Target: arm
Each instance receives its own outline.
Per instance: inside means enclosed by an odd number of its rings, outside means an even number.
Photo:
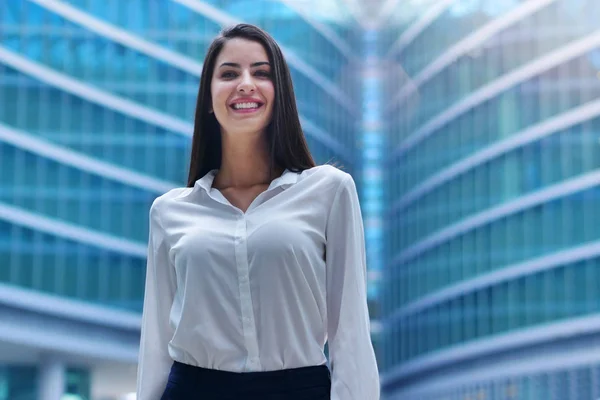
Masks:
[[[379,400],[380,388],[378,369],[370,337],[370,324],[367,305],[366,286],[366,262],[363,223],[355,185],[349,174],[342,181],[334,197],[326,229],[327,242],[326,247],[328,330],[330,361],[332,372],[331,400]]]
[[[159,399],[166,385],[171,366],[173,362],[168,352],[168,344],[173,335],[169,317],[176,288],[176,281],[174,269],[169,261],[168,248],[160,222],[160,216],[156,200],[150,211],[150,223],[147,265],[139,358],[137,386],[137,400],[154,400]]]

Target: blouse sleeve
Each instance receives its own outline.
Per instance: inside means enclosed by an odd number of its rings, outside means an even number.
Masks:
[[[363,224],[355,183],[350,175],[346,175],[335,194],[327,224],[326,233],[327,299],[329,356],[332,373],[332,383],[331,400],[378,400],[380,395],[379,376],[375,355],[370,336],[370,323],[367,305],[366,284],[366,261]]]
[[[168,345],[174,332],[170,324],[170,313],[176,289],[176,279],[174,269],[169,261],[168,248],[163,230],[160,223],[160,215],[156,200],[150,211],[150,222],[145,291],[143,310],[137,380],[137,400],[155,400],[159,399],[166,385],[171,366],[173,362],[168,351]]]

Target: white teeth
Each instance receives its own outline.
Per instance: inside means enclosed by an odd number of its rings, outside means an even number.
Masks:
[[[233,108],[236,109],[248,109],[257,108],[259,107],[258,103],[254,102],[250,102],[246,103],[237,103],[233,105]]]

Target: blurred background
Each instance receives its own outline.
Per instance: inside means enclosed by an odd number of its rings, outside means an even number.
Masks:
[[[383,400],[595,400],[600,398],[600,2],[596,0],[0,0],[0,400],[134,400],[137,355],[143,296],[149,205],[170,188],[185,185],[196,96],[205,50],[222,27],[239,22],[255,23],[270,32],[283,48],[292,72],[302,123],[311,149],[318,163],[335,161],[355,177],[361,198],[367,245],[372,336],[379,360]]]

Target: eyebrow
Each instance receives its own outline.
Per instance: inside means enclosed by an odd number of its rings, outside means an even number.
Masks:
[[[225,62],[220,65],[220,67],[224,67],[229,66],[227,67],[241,68],[241,65],[236,63]],[[256,62],[252,64],[251,63],[251,67],[257,67],[259,66],[266,65],[270,66],[271,65],[267,62],[261,61],[263,62]]]

